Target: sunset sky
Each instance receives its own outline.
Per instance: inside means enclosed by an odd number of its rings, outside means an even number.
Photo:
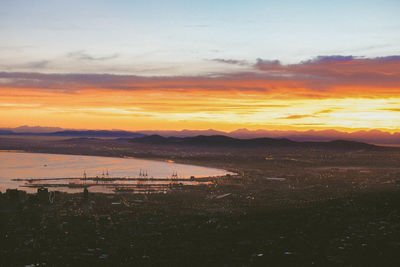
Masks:
[[[400,130],[400,0],[362,1],[271,1],[219,0],[188,1],[178,0],[61,1],[1,0],[0,6],[0,128],[17,127],[23,125],[86,129],[162,130],[201,129],[233,130],[238,128],[259,129],[336,129],[350,131],[358,129],[381,129],[393,132]]]

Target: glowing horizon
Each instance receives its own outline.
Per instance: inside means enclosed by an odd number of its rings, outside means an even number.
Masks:
[[[141,130],[170,129],[201,129],[232,130],[240,128],[259,129],[359,129],[381,129],[393,132],[400,129],[400,122],[398,118],[400,111],[400,57],[362,58],[332,56],[319,58],[291,65],[283,65],[276,61],[258,61],[249,67],[249,72],[229,73],[210,76],[150,77],[111,75],[83,74],[0,73],[2,91],[0,108],[3,118],[7,118],[7,122],[2,121],[0,127],[14,127],[24,125],[58,126],[64,128]]]
[[[213,129],[227,131],[243,128],[254,129],[338,129],[348,131],[363,129],[379,129],[392,132],[400,131],[400,34],[399,2],[391,0],[342,1],[245,1],[239,0],[203,1],[159,0],[137,1],[61,1],[39,0],[34,2],[24,0],[0,2],[0,31],[2,38],[0,45],[0,128],[33,125],[79,129],[166,130],[193,129]]]

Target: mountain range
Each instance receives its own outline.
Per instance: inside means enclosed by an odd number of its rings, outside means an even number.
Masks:
[[[396,132],[392,133],[379,130],[363,130],[352,132],[345,132],[331,129],[327,130],[313,130],[303,131],[289,130],[285,131],[281,130],[256,130],[240,129],[229,132],[220,131],[212,129],[204,130],[181,130],[177,131],[155,130],[134,131],[114,130],[67,130],[56,127],[22,126],[15,128],[4,128],[0,129],[0,135],[29,135],[52,136],[87,137],[121,137],[130,138],[147,136],[152,135],[157,135],[165,137],[192,137],[201,135],[205,136],[222,135],[239,139],[264,138],[282,138],[300,142],[309,141],[322,142],[336,140],[345,140],[363,142],[374,144],[400,145],[400,132]]]

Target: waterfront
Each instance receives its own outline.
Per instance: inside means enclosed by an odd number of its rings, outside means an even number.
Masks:
[[[179,179],[179,183],[184,183],[188,185],[198,183],[190,180],[190,176],[199,177],[207,177],[224,175],[229,172],[220,169],[168,162],[130,158],[122,158],[91,156],[68,155],[37,153],[9,152],[0,152],[0,191],[4,191],[8,188],[22,188],[31,193],[37,190],[34,188],[24,187],[26,184],[31,185],[36,182],[27,183],[24,181],[16,181],[12,179],[33,179],[56,178],[69,178],[67,179],[47,180],[45,184],[66,184],[73,183],[79,184],[82,180],[84,171],[89,179],[89,177],[93,178],[98,177],[101,183],[93,181],[87,183],[97,186],[92,186],[91,190],[97,192],[110,193],[113,189],[109,187],[115,182],[119,184],[133,184],[146,185],[166,184],[166,181],[157,181],[157,178],[165,178],[170,177],[175,173]],[[150,181],[102,181],[107,179],[141,177]],[[81,188],[69,188],[65,186],[55,187],[55,189],[67,192],[78,192],[82,190]]]

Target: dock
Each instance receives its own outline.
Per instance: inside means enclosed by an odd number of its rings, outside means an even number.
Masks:
[[[19,181],[32,183],[33,182],[46,181],[69,180],[90,181],[103,182],[126,181],[159,181],[176,182],[195,181],[202,182],[213,181],[220,176],[214,176],[212,177],[206,177],[178,178],[172,177],[174,178],[159,177],[161,178],[152,177],[146,178],[134,177],[130,178],[124,177],[114,177],[110,178],[96,177],[90,177],[84,178],[80,177],[52,178],[20,178],[12,179],[12,181]]]

